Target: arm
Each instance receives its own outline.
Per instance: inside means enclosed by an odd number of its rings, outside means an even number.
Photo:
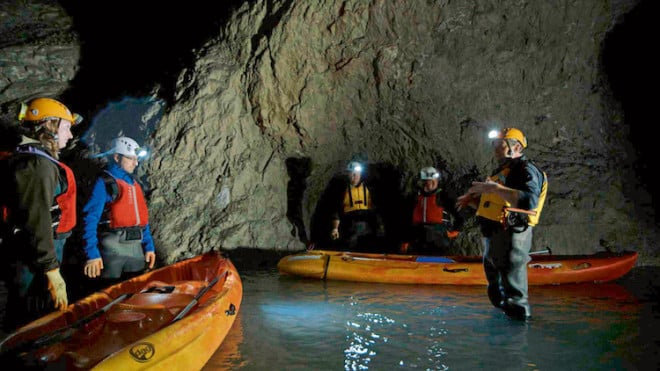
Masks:
[[[520,188],[517,207],[527,210],[531,210],[537,207],[542,189],[545,175],[534,166],[528,163],[523,174],[524,178],[519,182],[525,185]]]
[[[59,268],[59,264],[56,257],[53,239],[52,217],[50,211],[54,198],[54,193],[58,183],[58,167],[48,159],[41,156],[31,156],[25,161],[25,165],[16,170],[14,174],[18,190],[18,208],[19,212],[17,224],[25,227],[25,232],[31,235],[29,248],[36,252],[35,268],[41,271],[46,272]]]
[[[339,218],[336,214],[332,216],[331,223],[331,235],[330,233],[331,239],[335,240],[339,238],[339,228],[340,220]]]
[[[518,201],[520,196],[520,191],[492,181],[488,180],[485,182],[472,182],[472,186],[468,190],[468,194],[480,195],[484,193],[491,193],[497,195],[512,205],[518,205]]]
[[[458,197],[455,206],[458,212],[466,207],[470,207],[474,209],[478,208],[479,196],[468,192]]]
[[[20,211],[19,224],[26,229],[24,233],[32,234],[28,240],[30,244],[29,248],[36,250],[36,261],[33,266],[38,270],[43,271],[47,278],[48,283],[47,287],[56,309],[65,310],[69,304],[66,291],[66,285],[59,271],[59,265],[54,248],[52,218],[50,210],[54,200],[55,192],[59,178],[59,171],[56,165],[49,160],[40,156],[36,156],[26,161],[23,166],[16,170],[14,174],[18,190],[18,207]]]
[[[102,178],[98,178],[95,183],[89,198],[82,211],[83,213],[83,248],[89,260],[96,259],[101,257],[98,246],[98,226],[100,222],[106,202],[111,201],[110,196],[106,190],[105,184]]]
[[[155,261],[155,248],[152,236],[150,230],[149,224],[147,224],[143,234],[143,238],[142,243],[145,253],[145,260],[149,265],[149,269],[153,268]]]

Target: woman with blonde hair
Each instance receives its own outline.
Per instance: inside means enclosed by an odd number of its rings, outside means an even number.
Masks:
[[[59,269],[63,256],[63,245],[76,223],[76,183],[71,169],[58,160],[60,152],[73,137],[71,127],[81,121],[81,116],[72,113],[62,102],[48,98],[37,98],[21,105],[18,129],[21,141],[13,151],[4,154],[0,168],[3,178],[0,205],[2,212],[2,250],[10,269],[2,269],[8,291],[7,306],[4,324],[5,329],[10,331],[55,309],[65,310],[68,305],[66,286]]]

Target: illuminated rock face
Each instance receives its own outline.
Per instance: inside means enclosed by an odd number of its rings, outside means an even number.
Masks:
[[[350,159],[361,159],[368,165],[368,177],[386,223],[390,245],[402,237],[409,204],[403,196],[412,191],[420,167],[435,166],[445,173],[444,186],[453,196],[461,194],[472,180],[483,179],[494,168],[486,135],[492,127],[516,126],[524,131],[530,142],[527,153],[548,174],[550,191],[540,224],[535,233],[535,249],[551,247],[554,253],[590,253],[608,248],[639,250],[642,262],[653,263],[655,234],[650,197],[632,170],[637,156],[629,140],[630,121],[626,121],[620,100],[610,86],[611,72],[603,64],[605,52],[625,15],[634,11],[638,1],[576,1],[565,3],[496,1],[487,2],[363,1],[260,1],[240,2],[209,30],[205,43],[190,47],[182,58],[189,62],[174,70],[171,66],[149,88],[129,89],[124,94],[154,92],[167,101],[167,109],[150,142],[154,156],[140,168],[150,185],[150,208],[154,234],[167,261],[215,247],[230,249],[238,247],[290,250],[302,249],[306,241],[326,238],[328,196],[333,183]],[[0,102],[4,108],[33,93],[27,88],[40,81],[41,91],[57,97],[69,86],[69,97],[86,97],[81,85],[67,86],[85,59],[85,43],[78,47],[76,24],[77,11],[68,9],[74,20],[47,23],[58,37],[33,37],[44,42],[35,45],[19,39],[0,49],[0,73],[4,90]],[[468,213],[464,231],[457,240],[456,253],[480,254],[479,231]],[[162,29],[177,22],[182,30],[210,22],[185,18],[186,12],[175,21],[164,18]],[[63,11],[55,5],[38,5],[42,15]],[[173,50],[182,51],[181,41],[173,41]],[[85,102],[91,108],[104,102]]]

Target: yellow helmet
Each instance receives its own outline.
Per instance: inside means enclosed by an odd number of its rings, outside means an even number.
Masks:
[[[527,147],[527,142],[526,138],[521,130],[514,128],[506,128],[499,131],[494,130],[489,133],[489,138],[494,139],[512,139],[516,140],[521,143],[522,147],[525,148]]]
[[[49,118],[58,118],[70,121],[72,125],[79,124],[82,120],[82,116],[71,112],[64,104],[56,100],[48,98],[36,98],[26,103],[21,104],[21,109],[18,117],[19,121],[42,121]]]

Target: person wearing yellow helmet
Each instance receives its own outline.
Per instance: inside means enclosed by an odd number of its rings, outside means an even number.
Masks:
[[[377,235],[384,233],[382,223],[373,203],[371,191],[364,181],[363,176],[366,167],[358,161],[350,161],[346,168],[346,177],[347,183],[331,217],[331,226],[330,237],[336,247],[341,249],[366,251],[374,249],[376,245]]]
[[[5,329],[10,330],[48,313],[54,307],[64,311],[68,305],[65,281],[60,273],[64,244],[76,223],[76,183],[72,170],[58,159],[60,152],[73,137],[71,127],[81,121],[80,116],[71,112],[63,103],[51,98],[35,98],[21,105],[16,129],[20,135],[20,142],[16,148],[5,154],[1,167],[3,188],[0,203],[4,233],[2,237],[2,249],[6,252],[5,263],[9,265],[12,276],[5,281],[8,287],[7,310],[4,323]]]
[[[475,208],[481,228],[484,251],[483,256],[483,264],[488,284],[488,296],[494,306],[500,308],[511,318],[525,320],[532,317],[528,297],[527,264],[530,260],[529,254],[532,244],[533,228],[538,222],[544,204],[547,191],[547,176],[522,152],[527,146],[527,139],[518,128],[507,128],[489,133],[495,157],[499,165],[485,182],[475,181],[463,196],[458,197],[456,205],[459,210],[468,206]]]

